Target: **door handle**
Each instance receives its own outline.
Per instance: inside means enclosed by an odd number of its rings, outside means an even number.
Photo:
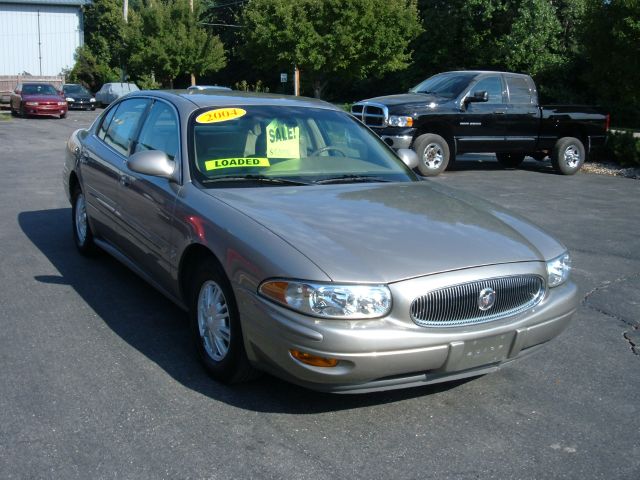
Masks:
[[[130,178],[129,177],[125,175],[121,175],[119,181],[119,182],[122,186],[126,187],[130,186],[131,182]]]
[[[497,110],[492,113],[499,115],[503,115],[506,114],[506,111],[502,110]]]

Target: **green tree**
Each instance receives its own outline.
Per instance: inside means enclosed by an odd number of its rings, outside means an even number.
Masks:
[[[94,92],[98,90],[103,83],[117,81],[121,75],[118,70],[98,61],[88,46],[84,45],[76,50],[75,57],[75,63],[68,75],[68,81],[75,83],[80,83],[84,85]]]
[[[640,0],[614,0],[612,1],[592,1],[588,7],[582,39],[589,68],[585,70],[584,75],[591,89],[592,97],[599,99],[601,103],[611,109],[613,121],[618,125],[640,127],[640,115],[638,111],[640,104],[640,32]]]
[[[226,63],[224,47],[218,37],[210,35],[199,23],[200,5],[196,3],[192,14],[188,0],[175,0],[166,2],[158,1],[144,5],[137,11],[132,12],[127,29],[128,47],[130,52],[129,65],[132,75],[154,77],[161,81],[163,85],[172,88],[174,79],[181,74],[192,73],[199,76],[222,69]]]
[[[94,0],[83,8],[84,16],[85,44],[99,65],[117,68],[122,66],[125,54],[125,46],[122,41],[125,35],[125,23],[123,17],[123,8],[121,0]]]
[[[415,0],[354,0],[347,2],[340,0],[249,0],[241,15],[244,42],[243,55],[265,70],[278,71],[290,69],[295,63],[304,75],[312,81],[315,96],[320,97],[329,77],[336,76],[344,80],[361,79],[367,76],[380,76],[388,72],[401,70],[407,67],[411,59],[410,43],[420,32],[417,9]]]

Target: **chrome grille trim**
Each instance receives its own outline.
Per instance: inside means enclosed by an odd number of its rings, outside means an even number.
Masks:
[[[352,106],[351,113],[363,123],[368,126],[375,128],[386,127],[388,123],[388,109],[385,105],[372,102],[358,102]]]
[[[434,290],[414,299],[410,307],[410,317],[418,326],[433,327],[454,327],[484,323],[515,315],[535,306],[543,299],[546,292],[545,281],[540,275],[529,274],[525,275],[505,276],[475,281]],[[482,312],[478,305],[479,293],[486,288],[492,288],[496,293],[495,305],[491,308]]]

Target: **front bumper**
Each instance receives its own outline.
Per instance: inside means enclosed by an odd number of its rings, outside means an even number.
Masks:
[[[395,150],[403,148],[410,148],[416,131],[416,128],[404,128],[389,127],[385,128],[372,128],[373,131],[386,143]]]
[[[95,102],[91,102],[87,100],[77,100],[73,102],[68,102],[68,108],[71,109],[84,109],[86,110],[91,109],[95,109]]]
[[[395,304],[387,317],[375,320],[340,321],[310,318],[273,304],[244,289],[237,292],[245,338],[245,346],[250,359],[255,366],[302,386],[316,390],[338,393],[360,393],[429,384],[480,375],[496,370],[500,365],[520,357],[560,334],[568,325],[579,301],[577,287],[572,282],[549,290],[542,302],[521,314],[483,324],[460,327],[422,328],[409,319],[409,305],[417,292],[424,292],[435,284],[442,285],[460,283],[461,277],[488,278],[505,273],[495,266],[429,276],[390,285]],[[314,355],[339,359],[338,366],[331,368],[315,367],[301,363],[290,355],[289,349],[296,349]],[[530,263],[508,265],[512,275],[518,270],[531,272]]]
[[[67,114],[68,109],[66,105],[62,106],[57,105],[55,106],[39,105],[41,106],[32,106],[24,105],[23,110],[24,114],[28,115],[37,116],[58,116]]]

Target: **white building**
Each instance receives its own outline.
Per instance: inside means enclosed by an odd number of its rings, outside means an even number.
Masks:
[[[74,53],[77,47],[83,45],[83,20],[81,8],[89,0],[0,0],[0,75],[17,75],[26,72],[35,76],[57,75],[65,68],[71,68],[74,63]]]

